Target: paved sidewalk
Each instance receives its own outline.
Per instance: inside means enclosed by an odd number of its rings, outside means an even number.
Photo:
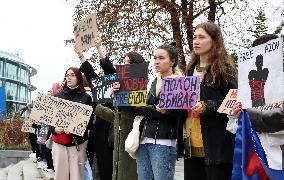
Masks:
[[[176,163],[175,173],[174,180],[184,180],[184,159],[182,158],[180,158]]]

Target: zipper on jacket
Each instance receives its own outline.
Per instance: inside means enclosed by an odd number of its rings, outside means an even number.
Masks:
[[[154,140],[155,138],[155,145],[156,143],[157,137],[158,129],[159,131],[159,126],[160,122],[158,121],[156,130]]]

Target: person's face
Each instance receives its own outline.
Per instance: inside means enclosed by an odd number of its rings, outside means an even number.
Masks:
[[[72,71],[74,70],[69,69],[66,74],[65,76],[67,85],[68,86],[72,88],[76,86],[77,86],[77,81],[78,83],[77,78],[74,72]]]
[[[125,56],[123,60],[123,64],[126,65],[126,64],[130,64],[130,60],[128,56]]]
[[[195,53],[195,54],[203,56],[209,53],[212,47],[212,39],[208,33],[202,28],[199,28],[194,31],[193,40],[193,49]]]
[[[174,63],[174,62],[171,61],[169,55],[167,51],[163,49],[158,49],[154,51],[155,67],[156,71],[162,73],[169,72],[167,71],[171,70]]]

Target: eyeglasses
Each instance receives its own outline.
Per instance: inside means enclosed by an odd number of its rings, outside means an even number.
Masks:
[[[76,76],[75,73],[71,73],[73,74],[66,74],[65,77],[67,78],[71,77],[75,77]]]

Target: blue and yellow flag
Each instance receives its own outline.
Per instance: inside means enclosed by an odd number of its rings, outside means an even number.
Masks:
[[[251,124],[250,119],[246,110],[244,110],[241,115],[239,120],[237,134],[236,132],[236,137],[234,153],[234,158],[232,176],[232,180],[284,180],[284,170],[276,170],[269,168],[267,163],[266,156],[259,139]]]
[[[5,89],[4,87],[0,86],[0,120],[5,120],[6,118],[6,102]]]

